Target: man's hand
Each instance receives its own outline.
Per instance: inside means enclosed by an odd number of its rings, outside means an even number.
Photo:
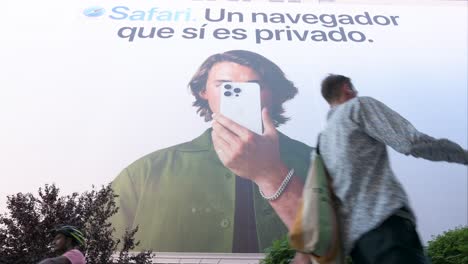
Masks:
[[[264,133],[259,135],[240,125],[220,114],[214,115],[212,138],[215,150],[223,164],[234,173],[239,176],[253,181],[260,186],[267,183],[272,183],[278,187],[286,175],[288,170],[280,158],[278,133],[265,107],[262,111],[262,116],[264,128]]]
[[[288,173],[289,169],[282,161],[280,156],[279,141],[278,133],[266,109],[262,109],[262,116],[264,127],[264,133],[259,135],[243,127],[229,119],[219,114],[214,116],[212,137],[214,147],[220,159],[224,165],[234,173],[239,176],[253,181],[266,196],[271,196],[277,191]],[[289,183],[279,198],[269,203],[277,214],[289,229],[293,224],[302,195],[303,185],[301,178],[294,174]],[[308,262],[299,262],[296,264],[302,264]]]

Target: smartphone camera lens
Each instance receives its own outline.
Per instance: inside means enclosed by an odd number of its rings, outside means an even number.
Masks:
[[[235,88],[234,91],[236,93],[240,93],[241,91],[241,89],[239,88]]]
[[[224,87],[224,88],[229,90],[230,89],[233,87],[229,84],[226,84]]]
[[[228,97],[232,95],[233,94],[229,91],[225,91],[227,92],[224,92],[224,95]]]

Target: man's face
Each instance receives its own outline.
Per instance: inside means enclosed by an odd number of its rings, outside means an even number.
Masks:
[[[65,235],[61,234],[57,234],[54,239],[53,244],[54,242],[54,247],[55,251],[64,251],[67,245],[67,241],[68,239]]]
[[[347,86],[350,91],[350,99],[352,99],[356,97],[357,97],[358,93],[358,92],[354,87],[353,85],[347,85]]]
[[[200,93],[202,98],[208,101],[210,109],[214,114],[219,112],[220,93],[219,88],[223,82],[255,82],[259,84],[261,88],[261,103],[262,107],[266,107],[267,109],[271,109],[272,99],[272,91],[267,87],[265,85],[256,72],[251,68],[232,62],[219,62],[214,65],[209,72],[205,90]]]

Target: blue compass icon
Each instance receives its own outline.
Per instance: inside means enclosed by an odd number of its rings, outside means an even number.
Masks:
[[[105,9],[102,7],[97,6],[93,6],[93,7],[86,8],[83,12],[83,14],[89,17],[97,17],[103,15],[105,13]]]

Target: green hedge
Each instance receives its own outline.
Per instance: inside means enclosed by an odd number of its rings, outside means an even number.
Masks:
[[[286,236],[282,239],[274,241],[272,246],[266,249],[265,254],[266,252],[266,256],[264,260],[262,260],[261,264],[288,264],[293,260],[295,255],[295,251],[289,246],[289,243]],[[351,258],[347,258],[347,264],[352,264]]]
[[[433,264],[468,264],[468,225],[463,227],[459,227],[452,230],[447,231],[442,234],[435,237],[430,241],[428,243],[427,252]]]
[[[461,227],[458,227],[452,230],[449,230],[435,237],[429,242],[428,241],[427,254],[431,260],[432,264],[468,264],[468,226]],[[266,257],[262,262],[262,264],[288,264],[293,260],[295,253],[290,247],[286,236],[283,239],[275,241],[272,246],[265,251]],[[352,261],[348,257],[347,264],[352,264]]]
[[[263,260],[262,260],[261,264],[289,264],[294,258],[295,252],[294,250],[290,248],[289,243],[286,236],[282,239],[274,241],[271,247],[267,248],[265,252],[267,257]]]

